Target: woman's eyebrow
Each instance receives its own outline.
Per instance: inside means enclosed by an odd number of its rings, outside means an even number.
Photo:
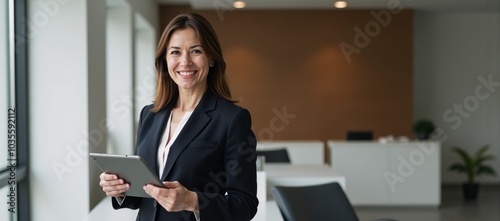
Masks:
[[[180,49],[180,47],[176,46],[172,46],[168,48],[168,50],[173,49]],[[192,45],[194,46],[190,46],[190,49],[198,47],[203,47],[200,45]]]

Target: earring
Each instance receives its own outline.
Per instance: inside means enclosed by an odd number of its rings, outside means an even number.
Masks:
[[[211,67],[215,66],[214,65],[214,62],[213,59],[209,65]]]

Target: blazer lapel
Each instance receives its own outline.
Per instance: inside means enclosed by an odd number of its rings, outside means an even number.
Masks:
[[[188,145],[203,129],[210,121],[211,117],[206,113],[216,108],[215,107],[217,98],[217,96],[208,88],[200,102],[193,112],[189,119],[174,142],[170,148],[165,167],[162,175],[160,180],[165,180],[170,171],[175,163],[178,157]]]
[[[148,144],[147,153],[147,157],[146,161],[153,165],[149,165],[154,172],[159,176],[158,172],[159,172],[157,156],[158,148],[160,144],[163,135],[165,131],[167,122],[174,104],[175,102],[175,98],[174,101],[170,104],[164,109],[158,112],[155,116],[153,124],[151,130],[153,133],[148,137],[147,146]]]

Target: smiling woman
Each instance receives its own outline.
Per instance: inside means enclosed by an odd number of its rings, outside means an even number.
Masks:
[[[213,63],[207,56],[194,29],[188,28],[183,30],[179,30],[172,34],[170,42],[168,46],[166,57],[169,75],[181,90],[186,91],[192,90],[200,92],[204,92],[206,88],[206,81],[209,70],[209,62],[212,67]]]
[[[113,208],[118,209],[124,208],[139,209],[137,220],[155,221],[160,220],[194,220],[246,221],[251,220],[256,213],[258,202],[256,195],[257,188],[256,167],[256,140],[251,128],[251,117],[249,111],[234,104],[226,81],[225,64],[219,42],[213,29],[205,18],[197,14],[186,13],[176,16],[167,26],[161,37],[156,51],[157,91],[156,98],[153,104],[145,106],[141,112],[137,132],[136,154],[143,157],[164,184],[159,186],[147,185],[142,188],[151,197],[141,197],[125,196],[131,185],[116,175],[104,173],[100,176],[100,184],[106,195],[113,197]]]

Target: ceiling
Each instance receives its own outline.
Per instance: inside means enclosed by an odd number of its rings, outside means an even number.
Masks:
[[[472,12],[500,12],[500,0],[345,0],[348,4],[347,9],[364,9],[385,8],[389,8],[388,4],[394,5],[402,7],[404,9],[408,9],[432,11],[449,11]],[[340,10],[333,8],[334,0],[244,0],[248,6],[243,10],[254,9],[325,9]],[[158,0],[160,4],[183,5],[190,5],[194,9],[214,9],[231,8],[231,5],[234,0]]]

